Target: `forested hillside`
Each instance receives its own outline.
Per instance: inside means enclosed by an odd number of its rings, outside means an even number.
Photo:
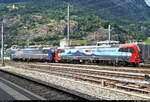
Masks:
[[[30,38],[30,45],[41,44],[46,44],[55,46],[59,44],[59,40],[67,36],[67,4],[69,1],[71,5],[70,10],[70,18],[71,32],[70,37],[72,41],[72,44],[76,44],[81,45],[91,44],[91,41],[98,41],[107,39],[108,25],[110,24],[112,28],[111,33],[112,34],[111,39],[114,40],[118,40],[122,42],[122,43],[127,42],[134,39],[140,41],[145,41],[150,35],[150,8],[145,4],[144,0],[0,0],[0,18],[6,18],[5,29],[5,42],[10,46],[14,44],[25,45],[28,38]]]
[[[0,0],[0,3],[12,3],[21,2],[30,1],[28,0]]]

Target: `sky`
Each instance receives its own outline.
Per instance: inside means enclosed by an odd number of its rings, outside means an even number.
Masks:
[[[149,7],[150,5],[150,0],[145,0],[146,3]]]

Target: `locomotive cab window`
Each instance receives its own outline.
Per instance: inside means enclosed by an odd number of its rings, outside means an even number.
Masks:
[[[132,48],[128,48],[129,52],[134,53],[135,53],[135,50]]]
[[[128,52],[135,53],[135,50],[132,48],[121,48],[120,47],[119,52]]]
[[[64,53],[66,51],[64,50],[59,50],[58,53]]]
[[[56,49],[54,47],[52,50],[53,54],[54,53]]]
[[[128,52],[128,48],[121,48],[120,47],[119,52]]]

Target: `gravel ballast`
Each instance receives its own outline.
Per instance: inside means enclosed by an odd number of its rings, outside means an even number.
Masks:
[[[96,97],[100,99],[111,100],[150,100],[150,97],[142,95],[129,92],[122,91],[114,88],[113,90],[113,88],[103,87],[101,85],[90,83],[83,81],[82,81],[75,79],[71,79],[58,76],[52,75],[46,73],[34,71],[29,70],[25,69],[16,68],[9,66],[5,66],[7,67],[1,67],[2,69],[15,72],[21,74],[25,75],[29,77],[31,77],[42,80],[43,81],[54,84],[60,86],[83,93],[88,95]]]

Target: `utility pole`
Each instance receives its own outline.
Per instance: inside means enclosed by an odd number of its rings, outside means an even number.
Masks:
[[[4,36],[3,38],[4,33],[3,35],[4,29],[3,25],[4,27],[4,19],[2,20],[1,31],[1,66],[5,66],[4,61],[4,38],[3,40]]]
[[[27,36],[26,44],[27,48],[29,47],[29,43],[30,35]],[[27,31],[28,27],[24,26],[24,31],[27,35]]]
[[[110,39],[111,41],[110,36],[110,28],[111,26],[109,24],[108,29],[108,40],[110,44]]]
[[[27,44],[27,49],[29,46],[29,39],[30,37],[28,35]]]
[[[70,4],[68,2],[68,7],[67,11],[68,17],[68,25],[67,23],[68,27],[67,25],[68,30],[67,28],[68,32],[68,48],[70,45],[70,37],[69,39],[70,33],[70,9],[69,11],[70,7]]]

